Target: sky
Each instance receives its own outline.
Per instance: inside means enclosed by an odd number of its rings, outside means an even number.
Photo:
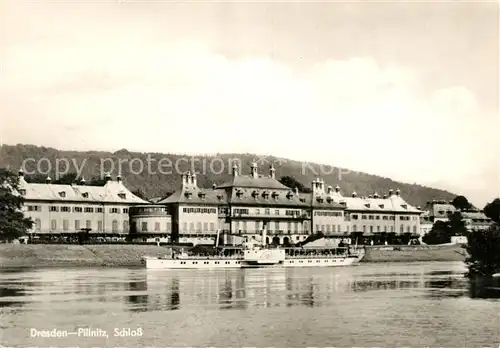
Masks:
[[[499,11],[497,2],[262,2],[72,1],[3,0],[0,4],[0,140],[4,144],[24,143],[70,150],[93,150],[190,153],[242,152],[273,155],[301,161],[317,162],[389,177],[396,180],[447,189],[466,196],[480,207],[500,194],[500,156],[498,94]]]

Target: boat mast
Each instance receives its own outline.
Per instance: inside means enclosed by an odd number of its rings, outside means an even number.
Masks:
[[[219,241],[220,229],[217,229],[216,239],[215,246],[217,249],[218,247]]]

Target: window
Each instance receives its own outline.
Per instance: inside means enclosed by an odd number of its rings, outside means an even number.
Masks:
[[[123,212],[124,214],[128,214],[129,210],[128,208],[123,208]]]
[[[82,213],[81,212],[83,211],[82,207],[74,207],[74,212]]]
[[[54,231],[57,229],[57,223],[55,219],[52,219],[51,222],[51,230]]]
[[[85,207],[84,212],[87,213],[93,213],[94,211],[95,210],[91,207]]]
[[[375,218],[376,220],[380,220],[380,216],[378,214]]]
[[[60,191],[62,192],[59,192],[59,194],[61,198],[65,198],[66,197],[66,193],[64,191]]]
[[[407,233],[410,233],[411,231],[411,227],[409,226],[407,226]]]
[[[56,206],[50,206],[50,212],[57,212],[58,211],[58,207]]]
[[[86,220],[86,228],[91,229],[92,223],[91,225],[91,220]]]
[[[367,216],[366,215],[362,215],[362,219],[365,220],[367,219]]]
[[[390,228],[390,232],[393,233],[394,233],[394,226],[391,226]]]
[[[374,216],[373,215],[369,215],[369,220],[373,220],[374,218]]]
[[[265,215],[270,215],[270,210],[271,209],[267,208],[265,210]]]
[[[400,233],[404,233],[404,226],[402,225],[400,225]]]
[[[370,226],[370,233],[373,233],[373,226]]]
[[[310,226],[308,221],[304,221],[303,224],[303,229],[305,233],[308,233],[309,232],[309,228]]]
[[[353,227],[352,231],[355,232],[357,231],[357,226],[355,225],[353,225]]]
[[[383,216],[382,219],[384,220],[388,220],[388,217],[387,216]]]
[[[214,223],[210,223],[210,231],[214,231],[215,229],[215,224]]]
[[[66,220],[63,220],[63,230],[66,231],[69,229],[69,224],[68,220],[64,219]]]
[[[277,233],[280,229],[280,225],[279,222],[275,222],[275,230]]]
[[[160,231],[160,223],[159,222],[155,222],[155,231]]]
[[[275,215],[280,215],[280,212],[277,208],[275,211]]]
[[[120,193],[118,194],[119,198],[124,199],[126,198],[126,194],[124,193]]]
[[[75,220],[75,230],[80,230],[80,222],[79,220]]]
[[[325,225],[323,225],[322,224],[321,229],[322,232],[325,231]]]
[[[118,231],[118,222],[117,220],[113,220],[112,223],[112,231],[113,233],[117,233]]]
[[[99,207],[100,208],[96,208],[97,212],[98,213],[102,213],[103,212],[103,208]]]
[[[188,232],[188,226],[187,222],[184,222],[183,225],[183,232]]]
[[[366,231],[366,225],[363,225],[363,233],[367,232]]]
[[[171,232],[171,222],[167,222],[167,232]]]
[[[358,215],[356,214],[352,214],[351,217],[353,220],[358,220]]]
[[[70,207],[64,206],[61,207],[61,212],[69,212],[71,211]]]
[[[336,226],[334,225],[332,225],[332,232],[335,233],[336,231]]]
[[[415,226],[413,226],[413,233],[416,234],[417,232],[417,227]]]
[[[330,233],[330,225],[326,225],[326,233]]]
[[[380,232],[380,226],[377,226],[377,232]]]
[[[196,228],[196,232],[201,233],[202,231],[202,224],[201,222],[197,222]]]
[[[294,224],[294,230],[297,234],[299,231],[299,224],[300,223],[296,222]]]
[[[143,232],[147,232],[148,230],[148,223],[146,222],[142,222],[142,227],[141,231]]]
[[[41,229],[41,220],[37,218],[36,220],[35,218],[35,231],[40,231]]]
[[[247,223],[248,222],[244,221],[242,223],[242,229],[243,231],[247,231]]]
[[[194,222],[191,222],[190,225],[190,232],[194,232],[195,231],[195,227]]]
[[[103,221],[98,221],[98,228],[97,226],[98,231],[101,231],[102,233],[103,229]]]
[[[256,209],[255,212],[256,215],[260,215],[260,209]]]
[[[208,231],[208,223],[206,222],[204,222],[203,229],[204,231]]]
[[[110,213],[119,213],[119,208],[110,208]]]
[[[290,232],[292,229],[292,222],[288,222],[287,225],[287,230]]]
[[[349,225],[347,225],[346,228],[346,232],[349,232]]]

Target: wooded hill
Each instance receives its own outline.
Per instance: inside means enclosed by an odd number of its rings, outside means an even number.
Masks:
[[[303,190],[310,188],[312,181],[319,177],[325,181],[325,185],[339,186],[343,195],[349,195],[354,191],[360,196],[368,196],[376,192],[381,196],[390,190],[400,188],[402,197],[414,206],[424,206],[427,201],[435,199],[450,201],[457,195],[447,191],[414,184],[410,184],[393,181],[392,179],[331,166],[297,161],[253,154],[223,154],[191,156],[179,154],[145,153],[130,152],[124,149],[115,152],[83,151],[68,151],[32,145],[17,145],[1,145],[0,150],[0,167],[7,167],[16,172],[24,164],[28,181],[44,182],[47,172],[54,182],[65,173],[78,173],[80,167],[82,175],[88,183],[94,178],[101,177],[105,171],[109,171],[113,178],[117,175],[120,167],[124,183],[132,191],[140,190],[146,198],[164,197],[179,188],[181,184],[180,174],[184,171],[193,170],[197,173],[198,186],[208,188],[229,180],[232,175],[232,167],[234,163],[241,165],[239,170],[241,174],[249,174],[251,162],[257,162],[260,175],[269,175],[269,167],[272,162],[276,170],[276,178],[287,176],[295,179],[303,185]],[[58,162],[60,173],[55,173]]]

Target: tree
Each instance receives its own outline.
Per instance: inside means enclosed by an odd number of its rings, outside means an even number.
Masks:
[[[498,224],[500,224],[500,198],[496,198],[491,202],[486,205],[483,210],[485,215],[493,221],[497,223]]]
[[[468,271],[467,276],[472,278],[477,276],[490,278],[494,273],[500,273],[500,225],[495,223],[487,229],[478,231],[470,232],[468,235],[468,243],[465,248],[469,256],[465,261],[468,267]]]
[[[461,211],[467,210],[472,208],[472,205],[471,205],[466,197],[462,195],[458,195],[460,196],[456,196],[452,201],[452,205],[458,210],[463,210]]]
[[[451,236],[466,236],[467,234],[467,229],[461,213],[457,211],[457,212],[450,213],[448,216],[448,226],[450,230]]]
[[[431,245],[436,244],[442,244],[449,243],[451,240],[452,232],[448,222],[439,220],[434,223],[432,229],[428,233],[423,236],[422,241],[427,244]]]
[[[92,178],[89,184],[91,186],[105,186],[107,181],[106,180],[105,178],[101,178],[100,176],[96,176]]]
[[[280,183],[292,189],[298,188],[299,192],[308,193],[312,192],[311,191],[310,189],[306,187],[301,183],[294,178],[290,176],[282,176],[279,180]]]
[[[73,184],[77,182],[78,176],[76,173],[68,173],[61,176],[61,177],[53,182],[55,184],[64,184],[69,185]]]
[[[29,218],[25,217],[22,211],[22,206],[24,202],[24,198],[19,193],[19,177],[15,174],[3,168],[0,171],[0,240],[4,240],[11,241],[27,234],[28,230],[32,228],[34,222]]]

